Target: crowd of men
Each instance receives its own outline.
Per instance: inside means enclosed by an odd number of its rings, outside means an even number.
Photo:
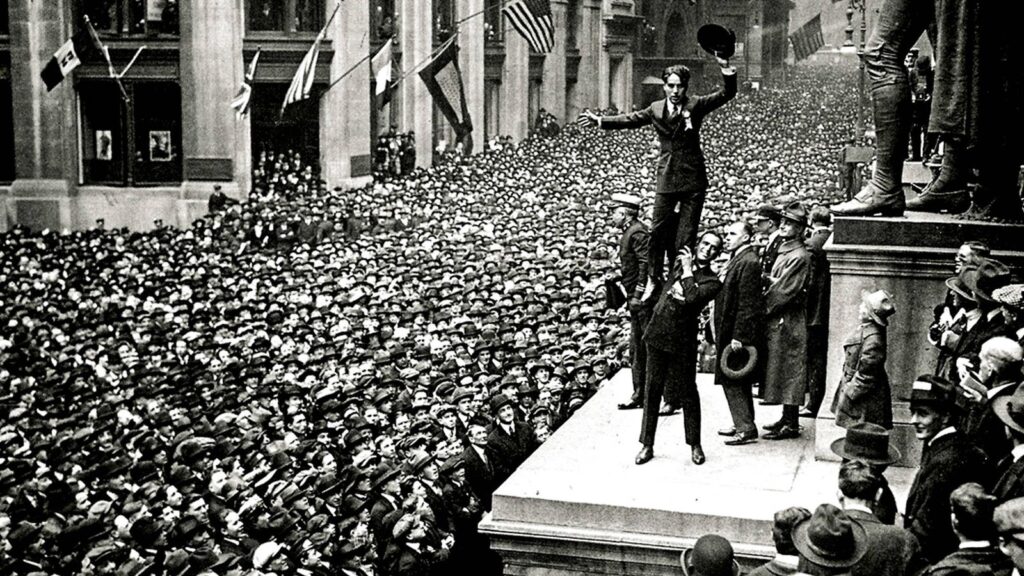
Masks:
[[[621,232],[611,218],[611,193],[628,192],[648,199],[652,190],[650,131],[607,133],[568,125],[558,136],[492,146],[485,152],[355,190],[330,189],[298,153],[265,153],[258,160],[251,197],[244,203],[211,202],[211,213],[188,229],[48,231],[12,230],[2,236],[0,392],[6,417],[0,427],[0,573],[109,574],[375,574],[500,573],[500,563],[476,528],[497,486],[629,359],[629,312],[606,307],[605,281],[617,273]],[[796,200],[828,201],[834,152],[850,131],[851,71],[806,67],[795,71],[789,86],[742,96],[708,120],[704,132],[710,168],[704,227],[728,239],[734,220],[753,217],[762,203],[785,207]]]
[[[396,178],[408,175],[416,168],[416,155],[415,132],[398,133],[393,125],[389,131],[379,136],[375,145],[373,157],[374,161],[373,171],[375,178],[382,180],[388,178]]]

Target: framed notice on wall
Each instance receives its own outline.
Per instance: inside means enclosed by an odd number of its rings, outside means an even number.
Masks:
[[[147,20],[152,21],[162,21],[163,12],[168,0],[146,0],[147,4]]]
[[[95,130],[95,151],[96,149],[95,159],[103,161],[111,161],[113,156],[112,151],[112,132],[109,130]]]
[[[156,130],[154,131],[149,131],[149,160],[152,162],[169,162],[172,158],[172,151],[171,132],[166,130]]]

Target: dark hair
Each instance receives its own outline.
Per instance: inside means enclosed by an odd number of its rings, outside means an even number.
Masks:
[[[773,539],[778,553],[785,555],[797,555],[798,552],[793,543],[792,538],[792,532],[794,527],[798,524],[811,517],[811,512],[805,508],[797,507],[791,507],[779,511],[774,514],[773,523]]]
[[[949,499],[958,532],[968,539],[978,541],[993,540],[995,536],[995,527],[993,521],[993,513],[998,501],[996,497],[986,492],[980,484],[972,482],[961,485],[952,492]]]
[[[720,249],[723,244],[724,244],[724,240],[722,236],[717,232],[713,230],[708,230],[700,234],[698,238],[698,242],[708,236],[712,236],[716,237],[719,241],[719,245]]]
[[[868,464],[858,461],[850,460],[841,465],[838,477],[838,488],[845,497],[868,501],[873,501],[881,484],[880,479]]]
[[[664,83],[667,83],[670,76],[673,75],[677,75],[684,86],[688,86],[691,74],[690,70],[685,66],[680,64],[666,67],[663,72],[661,78]]]
[[[832,224],[832,216],[830,211],[827,206],[820,205],[813,208],[810,214],[810,220],[811,224],[818,224],[828,226]]]

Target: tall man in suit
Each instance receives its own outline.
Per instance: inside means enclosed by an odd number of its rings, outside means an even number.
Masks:
[[[613,194],[612,199],[615,204],[612,220],[614,225],[623,231],[620,241],[619,259],[620,263],[620,275],[619,282],[624,292],[629,310],[631,335],[630,346],[630,356],[633,381],[633,393],[629,402],[618,405],[620,409],[634,409],[642,407],[645,376],[646,355],[643,340],[644,327],[649,319],[653,302],[642,300],[648,281],[648,257],[650,234],[648,228],[638,217],[641,200],[639,196],[624,194]]]
[[[660,151],[657,167],[657,193],[652,214],[650,264],[652,277],[658,280],[662,278],[664,259],[667,251],[670,271],[681,246],[688,246],[692,251],[696,247],[698,227],[708,184],[707,172],[704,155],[700,145],[700,128],[706,115],[732,99],[737,94],[737,81],[735,68],[729,66],[727,60],[718,58],[723,78],[723,87],[712,94],[695,97],[686,95],[691,73],[684,65],[667,66],[662,75],[663,86],[666,97],[637,112],[616,116],[600,117],[589,111],[584,111],[582,117],[588,123],[603,129],[626,129],[653,125],[660,141]]]
[[[661,293],[645,333],[648,358],[641,437],[642,447],[634,462],[640,466],[653,458],[653,447],[662,394],[667,385],[680,384],[679,399],[683,412],[686,443],[691,446],[691,458],[695,465],[702,465],[706,459],[700,439],[701,407],[695,379],[699,314],[714,298],[721,288],[721,283],[709,266],[721,251],[722,239],[710,231],[703,235],[699,244],[696,263],[687,247],[681,247],[678,266],[673,270],[672,281]]]
[[[808,403],[799,415],[812,418],[816,417],[823,400],[825,391],[829,309],[830,305],[830,266],[823,247],[832,234],[831,225],[832,218],[828,209],[823,206],[818,206],[811,210],[811,233],[805,244],[811,257],[811,265],[807,293],[807,336],[808,372],[807,376],[809,396]]]
[[[746,222],[738,221],[726,228],[725,247],[731,255],[727,266],[722,288],[715,300],[714,319],[718,363],[715,373],[715,382],[722,386],[733,421],[733,427],[719,432],[722,436],[731,436],[726,445],[741,445],[756,441],[757,430],[754,420],[752,384],[760,379],[761,372],[757,367],[747,375],[740,377],[728,377],[720,365],[726,348],[736,351],[751,345],[757,353],[759,365],[763,364],[765,353],[764,300],[761,287],[760,263],[751,243],[753,230]]]
[[[491,410],[495,419],[487,439],[487,445],[495,457],[495,485],[499,485],[506,480],[533,451],[538,445],[532,426],[516,418],[516,407],[513,399],[505,394],[498,394],[491,399]]]
[[[483,416],[474,416],[469,421],[467,433],[468,437],[468,443],[463,451],[462,456],[466,472],[466,481],[472,493],[480,503],[483,511],[491,511],[492,494],[498,485],[495,478],[495,457],[492,451],[488,446],[488,428],[490,424]]]

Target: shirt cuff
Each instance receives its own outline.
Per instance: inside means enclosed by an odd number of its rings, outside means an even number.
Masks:
[[[736,68],[733,66],[729,66],[727,67],[723,67],[721,68],[721,72],[723,76],[731,76],[736,74]]]
[[[597,128],[602,128],[602,117],[598,117],[597,120]]]

